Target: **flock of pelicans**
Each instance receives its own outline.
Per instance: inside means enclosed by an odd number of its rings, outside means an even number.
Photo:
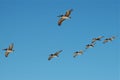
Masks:
[[[97,41],[101,41],[102,38],[104,38],[104,36],[100,36],[96,38],[93,38],[91,42],[91,43],[86,45],[85,50],[82,50],[74,52],[73,56],[74,58],[79,55],[82,55],[84,51],[85,52],[88,48],[91,48],[95,46],[96,42]],[[15,51],[13,50],[14,44],[12,44],[14,43],[10,44],[8,48],[2,49],[5,50],[5,57],[8,57],[9,54]],[[54,53],[55,54],[50,54],[48,58],[48,60],[52,60],[51,59],[59,56],[59,54],[64,50],[61,50]],[[113,41],[113,40],[117,37],[113,36],[109,38],[106,38],[103,40],[103,44],[105,44],[105,43]]]
[[[79,55],[82,55],[84,51],[85,53],[86,49],[93,47],[94,47],[96,41],[100,41],[104,36],[100,36],[96,38],[93,38],[91,43],[86,45],[86,46],[85,50],[82,50],[74,52],[73,56],[74,58]],[[70,15],[73,10],[74,9],[69,9],[71,10],[65,11],[67,12],[63,15],[64,14],[57,16],[61,18],[59,20],[58,23],[59,27],[60,26],[64,20],[72,18],[70,16]],[[50,54],[48,58],[48,60],[50,60],[55,57],[59,57],[57,56],[64,50],[61,50],[54,53],[55,54]],[[107,38],[103,41],[103,45],[104,44],[115,39],[115,36],[113,36],[109,38]]]
[[[104,36],[100,36],[96,38],[93,38],[91,43],[86,45],[85,50],[82,50],[74,52],[73,56],[74,58],[79,55],[82,55],[87,49],[95,46],[96,42],[97,41],[101,41],[102,38],[104,38]],[[70,15],[73,10],[74,9],[71,9],[67,11],[66,12],[64,15],[60,15],[56,17],[60,17],[59,21],[58,22],[59,27],[60,26],[64,20],[72,18],[70,16]],[[13,50],[14,44],[13,43],[11,44],[10,44],[8,48],[2,49],[6,51],[5,53],[5,57],[8,57],[9,54],[15,51]],[[58,57],[59,55],[63,50],[61,50],[54,53],[55,54],[50,54],[48,58],[48,60],[50,60],[55,57]],[[115,36],[112,36],[112,37],[104,39],[103,44],[107,43],[108,42],[113,41],[115,38]]]
[[[96,42],[97,41],[101,41],[102,38],[104,38],[104,36],[100,36],[96,38],[93,38],[91,42],[91,43],[86,45],[85,50],[82,50],[74,52],[73,55],[74,58],[79,55],[81,55],[89,48],[91,48],[95,46]],[[50,54],[48,58],[48,60],[52,60],[51,59],[59,56],[59,54],[64,50],[61,50],[54,53],[55,54]],[[113,36],[109,38],[105,38],[103,41],[103,44],[105,44],[105,43],[113,41],[113,40],[117,37]]]

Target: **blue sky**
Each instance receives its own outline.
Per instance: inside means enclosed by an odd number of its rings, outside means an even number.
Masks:
[[[120,25],[120,0],[82,0],[78,1],[72,0],[0,0],[0,50],[1,48],[0,55],[0,80],[57,80],[120,80],[120,64],[119,60],[120,56],[119,54],[120,52],[119,48],[120,44],[120,31],[119,33]],[[115,40],[106,44],[102,44],[102,41],[97,42],[94,48],[88,49],[83,55],[73,58],[73,53],[76,51],[85,49],[85,45],[89,44],[92,38],[100,36],[105,36],[105,38],[113,36],[113,35],[118,36]],[[58,19],[57,16],[64,13],[70,9],[74,10],[71,15],[72,18],[63,22],[63,24],[59,27],[57,24]],[[8,47],[10,43],[14,43],[15,52],[10,54],[6,59],[3,52],[2,49]],[[50,61],[47,60],[49,55],[50,54],[55,52],[59,50],[63,50],[59,57],[60,58],[55,58]]]

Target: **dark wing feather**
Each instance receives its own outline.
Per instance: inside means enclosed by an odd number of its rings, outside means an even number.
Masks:
[[[61,18],[60,18],[58,22],[59,27],[65,19]]]
[[[74,9],[71,9],[67,11],[65,15],[66,17],[70,17],[69,16],[73,10]]]
[[[9,50],[12,50],[13,48],[13,44],[14,46],[13,42],[9,47]]]
[[[76,53],[76,51],[73,55],[74,59],[78,54]]]
[[[49,56],[48,60],[51,60],[53,57],[54,56]]]
[[[8,57],[9,53],[9,52],[6,51],[5,53],[5,57]]]
[[[103,42],[103,43],[107,43],[109,40],[107,37]]]
[[[50,59],[53,57],[49,56],[48,60],[52,60]]]
[[[57,52],[53,55],[58,55],[63,51],[61,50]]]

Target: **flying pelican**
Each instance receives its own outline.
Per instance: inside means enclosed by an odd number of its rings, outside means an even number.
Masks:
[[[74,58],[79,55],[82,55],[83,54],[83,50],[78,51],[74,52],[73,56]]]
[[[55,54],[50,54],[49,58],[47,59],[50,60],[55,57],[60,57],[58,55],[64,50],[61,50],[54,53]]]
[[[105,36],[100,36],[96,38],[94,38],[92,39],[92,43],[97,42],[95,41],[100,41],[102,37],[103,38]]]
[[[117,37],[113,36],[109,38],[106,38],[103,42],[104,44],[110,41],[112,41]]]
[[[6,51],[5,53],[5,57],[8,57],[9,53],[13,52],[14,51],[13,48],[14,44],[13,43],[9,45],[9,48],[2,49]]]
[[[94,47],[95,43],[90,43],[92,44],[88,44],[86,45],[86,49],[93,47]]]
[[[64,20],[72,18],[70,16],[70,15],[73,10],[74,9],[69,9],[71,10],[66,11],[65,15],[61,15],[57,16],[60,17],[59,21],[58,22],[59,27],[60,26]]]

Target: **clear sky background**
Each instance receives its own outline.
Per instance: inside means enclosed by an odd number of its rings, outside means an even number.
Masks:
[[[120,15],[120,0],[0,0],[0,57],[0,80],[120,80],[120,54]],[[118,36],[114,41],[104,44],[102,44],[103,39],[97,42],[94,48],[88,49],[83,55],[73,58],[73,52],[85,49],[85,45],[89,44],[93,38],[100,36],[105,36],[105,38],[113,36],[113,35]],[[72,18],[63,22],[63,24],[59,27],[57,24],[59,18],[57,16],[64,13],[70,9],[74,10],[71,15]],[[15,52],[10,54],[7,59],[4,55],[4,51],[1,49],[8,47],[10,43],[14,43]],[[55,52],[59,50],[63,50],[63,51],[58,58],[55,58],[50,61],[48,59],[48,55]]]

